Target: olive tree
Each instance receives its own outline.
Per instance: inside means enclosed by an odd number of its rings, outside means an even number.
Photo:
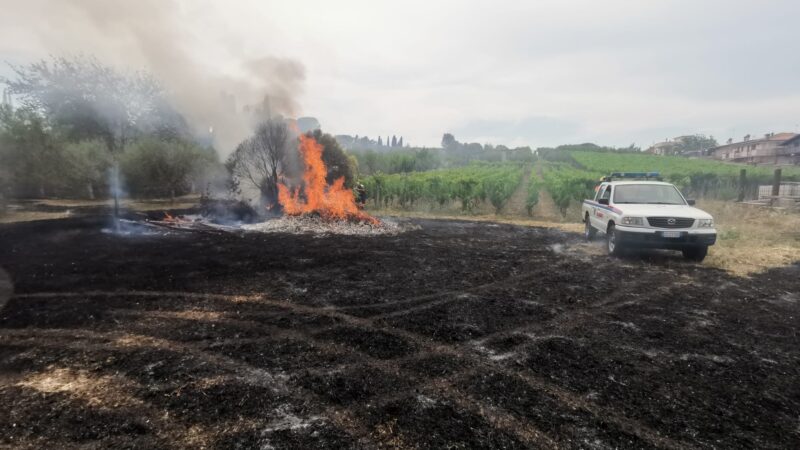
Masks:
[[[235,180],[243,182],[259,191],[261,198],[261,203],[271,209],[278,208],[278,187],[279,177],[290,165],[291,158],[290,135],[287,125],[282,119],[269,119],[259,124],[253,135],[240,143],[228,159],[226,166]]]

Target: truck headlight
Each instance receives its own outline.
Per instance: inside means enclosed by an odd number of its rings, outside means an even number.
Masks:
[[[641,217],[623,217],[622,220],[622,224],[627,225],[643,226],[643,218]]]
[[[698,227],[703,228],[713,228],[714,226],[714,220],[712,219],[700,219],[698,223]]]

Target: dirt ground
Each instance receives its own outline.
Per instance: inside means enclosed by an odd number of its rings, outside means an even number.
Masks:
[[[677,253],[657,252],[615,260],[584,250],[577,232],[482,222],[412,219],[420,229],[395,236],[361,237],[272,234],[220,234],[177,232],[125,237],[101,232],[108,220],[98,216],[0,225],[0,265],[13,282],[14,293],[0,315],[0,446],[16,448],[597,448],[800,448],[800,355],[798,333],[800,265],[794,264],[743,278],[682,260]]]

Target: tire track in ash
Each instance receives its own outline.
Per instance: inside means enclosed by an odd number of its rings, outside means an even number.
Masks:
[[[470,361],[477,367],[490,368],[498,373],[514,377],[522,377],[531,388],[551,395],[567,406],[588,411],[599,420],[607,422],[660,448],[694,448],[688,444],[665,437],[658,432],[635,420],[592,403],[581,396],[544,379],[507,368],[497,361],[492,361],[467,349],[462,345],[451,345],[435,342],[429,337],[375,322],[375,318],[360,318],[335,310],[303,305],[269,298],[263,295],[235,295],[165,291],[89,291],[61,293],[56,292],[21,294],[16,298],[44,298],[127,295],[144,297],[153,296],[168,296],[222,300],[234,302],[254,302],[286,309],[295,312],[336,318],[347,324],[369,330],[387,332],[407,339],[428,354],[436,354],[456,356]],[[371,439],[365,434],[369,428],[347,408],[331,407],[330,412],[332,421],[355,439]],[[461,402],[463,407],[474,411],[492,424],[513,423],[516,419],[508,413],[478,401]],[[212,356],[217,361],[224,364],[230,361],[231,367],[262,377],[267,372],[226,357]],[[547,436],[548,442],[556,442],[551,437],[530,425],[512,434],[523,442],[529,442],[532,436]],[[205,356],[207,351],[189,344],[174,344],[176,349],[181,349]],[[291,386],[295,390],[314,396],[322,405],[323,399],[301,387]],[[386,367],[398,368],[395,362],[380,361]],[[150,342],[158,342],[163,345],[169,345],[173,341],[156,340]],[[449,392],[448,397],[459,397],[453,392]],[[362,354],[368,362],[370,357]],[[287,384],[281,384],[287,389]]]
[[[456,289],[436,292],[412,297],[402,300],[383,303],[335,307],[329,309],[347,313],[353,311],[376,309],[391,308],[404,305],[413,305],[409,308],[390,312],[383,315],[368,316],[373,319],[385,318],[431,307],[444,303],[457,300],[457,298],[452,298],[437,300],[441,297],[448,296],[457,296],[472,294],[503,285],[511,282],[520,281],[536,277],[528,272],[524,272],[508,276],[498,280],[494,280],[490,282],[460,289]],[[534,257],[536,259],[530,259],[529,262],[534,263],[545,260],[536,251]],[[545,250],[549,254],[549,250]]]

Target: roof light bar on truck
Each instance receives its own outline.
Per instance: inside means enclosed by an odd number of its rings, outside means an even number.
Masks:
[[[611,181],[614,179],[644,179],[649,180],[653,179],[657,180],[661,180],[660,173],[658,172],[612,172],[609,176],[603,177],[603,181]]]

